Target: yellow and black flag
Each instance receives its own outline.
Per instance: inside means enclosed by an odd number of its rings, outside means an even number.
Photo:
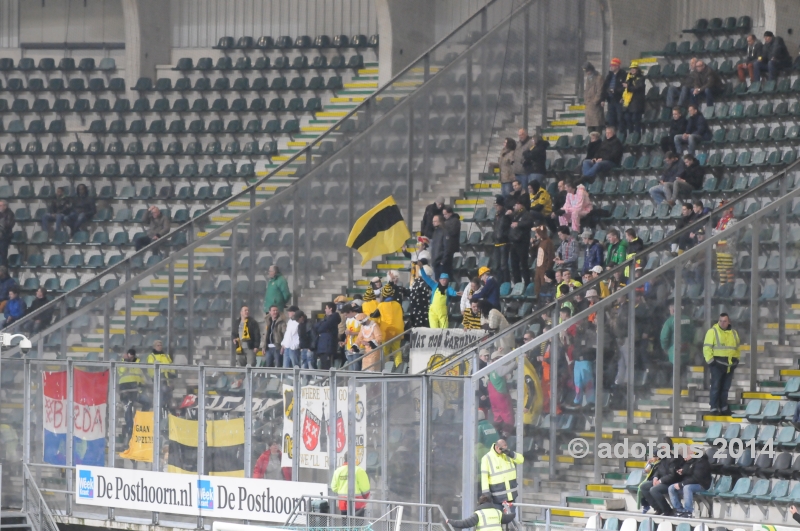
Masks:
[[[362,256],[362,266],[370,260],[376,257],[397,252],[410,237],[410,232],[393,197],[389,196],[358,219],[352,229],[346,244],[350,248],[356,249]]]
[[[213,476],[244,477],[244,418],[225,420],[210,420],[206,421],[205,474]],[[169,439],[168,472],[191,474],[197,474],[198,421],[185,419],[169,415]]]

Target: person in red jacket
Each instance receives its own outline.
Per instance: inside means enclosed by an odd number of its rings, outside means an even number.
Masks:
[[[278,441],[273,441],[259,457],[256,463],[253,471],[252,478],[257,479],[261,479],[282,480],[291,481],[292,467],[281,467],[281,462],[282,454]]]

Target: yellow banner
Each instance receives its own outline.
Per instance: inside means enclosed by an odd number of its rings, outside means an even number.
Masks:
[[[119,453],[120,457],[136,461],[152,463],[153,453],[153,430],[154,418],[152,410],[149,412],[137,411],[134,418],[134,425],[128,449],[126,451]]]

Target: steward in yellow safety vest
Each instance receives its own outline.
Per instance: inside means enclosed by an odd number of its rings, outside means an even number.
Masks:
[[[340,514],[347,515],[348,478],[349,468],[347,454],[344,455],[344,464],[335,470],[333,476],[330,487],[332,491],[340,497],[339,506]],[[369,498],[370,492],[370,482],[367,473],[362,467],[355,466],[355,479],[354,492],[356,500],[364,500]],[[364,516],[366,504],[364,501],[355,501],[355,516]]]
[[[740,339],[737,332],[733,329],[728,314],[722,313],[719,317],[718,323],[711,327],[706,333],[703,347],[704,358],[709,367],[711,375],[710,396],[711,414],[730,415],[730,410],[727,401],[727,396],[731,386],[734,371],[739,362],[740,356]]]
[[[517,493],[517,476],[516,465],[524,463],[523,455],[508,449],[505,439],[499,439],[483,457],[481,461],[481,470],[480,474],[482,495],[491,495],[494,505],[500,505],[504,502],[511,502],[515,500]]]
[[[132,364],[140,364],[140,359],[136,357],[136,353],[135,349],[131,348],[123,356],[123,363],[119,365],[117,371],[119,379],[119,390],[121,394],[129,392],[135,396],[138,392],[140,387],[145,384],[145,378],[142,369],[129,366]]]
[[[505,513],[496,507],[492,502],[492,498],[488,495],[482,495],[478,501],[478,507],[471,517],[461,520],[448,520],[445,522],[455,528],[467,528],[474,527],[476,531],[502,531],[502,524],[511,523],[516,516],[512,513]]]
[[[158,363],[164,365],[170,365],[174,362],[168,353],[163,352],[163,344],[161,340],[156,340],[153,344],[153,351],[148,356],[146,362],[148,364],[153,364]],[[176,371],[162,368],[161,371],[161,375],[168,380],[170,380],[176,377]],[[154,370],[151,369],[147,371],[152,378],[154,375]]]

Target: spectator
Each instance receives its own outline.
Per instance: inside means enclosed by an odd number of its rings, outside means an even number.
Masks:
[[[728,405],[728,393],[730,389],[734,372],[740,360],[740,339],[737,331],[733,329],[728,313],[721,313],[717,322],[706,333],[703,345],[703,353],[706,364],[708,364],[711,375],[710,396],[710,402],[711,414],[730,415],[730,409]]]
[[[685,166],[678,155],[671,151],[668,151],[665,156],[666,167],[660,179],[659,184],[651,188],[649,192],[656,205],[666,201],[670,206],[674,205],[679,192],[683,189],[691,189],[688,185],[684,188],[685,182],[681,179],[681,184],[678,183],[677,178],[682,176],[685,170]]]
[[[281,467],[282,453],[280,449],[280,445],[279,440],[273,440],[259,457],[256,463],[252,474],[252,478],[257,479],[280,480],[291,481],[292,467]]]
[[[509,368],[508,366],[502,367],[497,363],[494,370],[489,373],[487,387],[492,416],[492,423],[499,435],[503,437],[514,432],[514,410],[505,375]],[[506,482],[488,481],[495,484],[491,486],[482,478],[482,487],[486,493],[493,486],[495,491],[500,495],[494,497],[496,501],[501,502],[507,491],[501,488]],[[481,464],[481,478],[500,472],[491,465],[498,465],[489,461]],[[503,346],[491,354],[492,365],[505,354]],[[503,442],[501,438],[497,443]],[[522,454],[516,454],[521,458]]]
[[[462,328],[465,330],[477,330],[481,329],[481,324],[480,301],[472,301],[469,307],[462,311]]]
[[[142,219],[142,224],[145,229],[146,233],[137,237],[134,242],[136,251],[140,250],[156,240],[162,238],[170,232],[170,220],[157,206],[150,206]]]
[[[283,358],[283,368],[293,368],[299,364],[299,347],[300,343],[299,332],[299,323],[296,318],[296,313],[300,311],[297,306],[290,306],[287,311],[289,319],[287,322],[286,329],[281,345],[281,351]]]
[[[476,276],[477,277],[472,278],[466,287],[461,294],[461,299],[459,307],[462,314],[466,310],[470,308],[470,303],[473,294],[479,290],[481,286],[481,282],[480,278]]]
[[[528,186],[530,209],[530,215],[535,222],[546,222],[549,218],[553,207],[551,197],[545,188],[536,180],[530,182]]]
[[[24,325],[27,333],[30,334],[35,334],[41,331],[51,324],[53,312],[52,309],[43,312],[35,317],[33,321]],[[43,307],[49,302],[45,288],[39,287],[31,304],[27,311],[27,315],[33,314],[36,311]]]
[[[683,110],[679,107],[674,107],[672,110],[672,117],[668,134],[662,137],[660,141],[661,150],[665,153],[674,151],[674,139],[675,137],[683,134],[686,130],[686,119],[683,115]]]
[[[667,90],[666,105],[667,107],[684,106],[694,85],[694,76],[697,60],[697,58],[690,58],[688,74],[681,80],[680,86],[669,86]],[[670,150],[671,147],[664,150],[665,151]]]
[[[460,240],[461,224],[459,216],[455,214],[452,206],[445,206],[443,208],[445,239],[445,256],[442,265],[442,271],[446,272],[450,275],[453,275],[452,267],[454,254],[460,250]]]
[[[674,303],[669,303],[669,316],[662,327],[660,334],[660,344],[662,349],[667,355],[670,362],[674,364],[674,358],[675,308]],[[690,315],[682,314],[681,325],[681,365],[685,367],[688,363],[690,359],[690,347],[691,343],[694,339],[694,329]]]
[[[722,94],[724,90],[724,84],[717,72],[705,65],[704,61],[698,60],[692,73],[693,84],[689,99],[695,106],[699,105],[698,97],[705,95],[706,106],[711,108],[714,104],[714,98]],[[677,105],[682,106],[686,101],[679,101]]]
[[[67,217],[67,223],[71,230],[71,236],[74,236],[84,225],[92,220],[96,212],[96,206],[95,199],[90,197],[87,186],[84,183],[77,186],[76,195],[72,200],[70,213]]]
[[[4,266],[8,266],[8,252],[11,242],[13,234],[13,228],[16,222],[14,214],[8,206],[7,200],[0,200],[0,265]]]
[[[399,341],[389,344],[390,341],[404,332],[404,319],[402,305],[396,300],[396,292],[392,284],[388,284],[382,287],[382,300],[378,307],[377,312],[384,343],[388,344],[384,350],[387,355],[393,352],[399,353]],[[397,367],[402,361],[401,357],[395,359]],[[374,313],[371,317],[375,317]]]
[[[509,196],[505,198],[505,202],[506,210],[511,211],[516,204],[521,201],[529,204],[530,200],[527,186],[523,187],[520,181],[516,180],[512,182],[512,192]]]
[[[491,528],[502,528],[502,524],[510,524],[515,518],[515,514],[510,512],[506,513],[499,509],[492,501],[492,497],[488,494],[483,494],[479,497],[477,508],[473,515],[463,520],[446,520],[446,523],[450,526],[457,529],[470,528],[474,527],[478,531]]]
[[[598,131],[604,126],[604,115],[602,106],[604,81],[595,68],[589,61],[583,67],[585,77],[584,84],[585,125],[590,133]]]
[[[493,334],[497,334],[508,328],[509,324],[504,315],[497,309],[491,307],[486,301],[482,301],[479,306],[481,314],[481,327],[489,331]],[[511,352],[514,348],[514,334],[507,334],[504,338],[499,341],[502,352]],[[494,359],[494,355],[491,357]]]
[[[679,232],[692,224],[695,220],[693,209],[691,203],[683,203],[681,207],[681,216],[676,225],[676,232]],[[695,245],[693,239],[688,233],[679,237],[678,248],[684,251]]]
[[[676,186],[685,192],[697,191],[702,190],[704,182],[705,170],[695,156],[688,153],[683,156],[685,169],[682,176],[676,179]]]
[[[509,199],[499,195],[495,197],[495,218],[493,224],[495,241],[492,260],[493,266],[499,273],[500,283],[508,282],[510,278],[509,271],[510,245],[509,236],[511,228],[511,216],[506,214],[506,201]]]
[[[315,334],[312,333],[312,325],[308,322],[308,318],[304,312],[300,311],[295,314],[298,325],[298,330],[299,344],[298,348],[300,361],[299,366],[303,369],[317,369],[314,349],[315,347]],[[317,324],[324,322],[320,320]]]
[[[684,267],[684,275],[688,283],[692,283],[700,285],[704,285],[704,275],[706,264],[705,255],[701,252]],[[691,242],[691,246],[702,243],[705,239],[705,229],[701,228],[694,233],[690,233]]]
[[[533,143],[533,140],[523,128],[518,131],[518,141],[515,148],[513,160],[514,160],[513,167],[516,180],[520,182],[522,189],[527,190],[528,175],[524,167],[524,160],[523,153],[532,147]]]
[[[431,289],[425,281],[421,277],[421,269],[425,269],[429,276],[433,276],[433,269],[427,264],[416,270],[416,274],[411,289],[409,311],[409,326],[413,328],[416,327],[429,327],[429,308],[431,296]]]
[[[577,271],[578,256],[579,252],[577,243],[571,235],[569,227],[563,225],[558,228],[558,235],[561,243],[556,252],[554,261],[555,265],[562,269],[567,269]]]
[[[171,408],[172,391],[174,387],[173,382],[177,376],[177,372],[173,369],[164,369],[162,368],[160,372],[161,376],[161,408],[165,411],[169,411]],[[173,365],[173,360],[171,355],[163,351],[163,342],[160,340],[155,340],[150,355],[149,353],[144,363],[152,365],[157,363],[163,365]],[[154,369],[147,371],[152,379],[155,373]],[[258,327],[255,323],[255,329],[258,333]]]
[[[9,272],[7,266],[0,266],[0,311],[3,311],[9,298],[9,290],[12,288],[17,287],[17,281],[9,276]]]
[[[567,197],[563,209],[563,215],[560,216],[559,221],[562,225],[571,225],[573,231],[578,232],[581,227],[581,219],[592,211],[592,204],[588,192],[583,184],[576,184],[572,182],[566,183]]]
[[[572,273],[569,269],[565,269],[561,271],[561,282],[558,284],[557,289],[565,286],[567,289],[564,294],[566,294],[578,288],[582,287],[582,283],[576,279],[572,279]]]
[[[546,172],[547,149],[550,145],[548,141],[544,140],[540,135],[535,135],[533,138],[533,144],[522,153],[523,159],[523,168],[527,175],[527,180],[522,185],[523,191],[527,190],[529,184],[533,181],[542,181]]]
[[[422,235],[428,238],[432,238],[435,228],[433,221],[434,217],[442,214],[442,209],[444,205],[444,196],[438,196],[433,203],[427,206],[424,212],[421,230]]]
[[[341,321],[341,317],[337,311],[334,303],[326,302],[324,310],[325,314],[325,318],[314,326],[314,330],[317,336],[316,350],[317,362],[317,368],[321,370],[329,370],[331,366],[331,359],[335,356],[337,343],[338,331],[338,326]],[[305,367],[305,356],[302,367]],[[391,287],[387,284],[384,289]]]
[[[745,83],[748,76],[752,83],[760,79],[760,72],[756,73],[757,66],[756,66],[763,54],[763,46],[754,33],[747,36],[747,55],[745,60],[737,66],[737,75],[741,83]]]
[[[264,308],[265,313],[269,313],[272,306],[277,307],[278,311],[282,313],[287,304],[291,301],[291,294],[288,287],[288,282],[276,265],[271,265],[268,270],[266,291],[265,295]]]
[[[603,99],[606,103],[606,125],[624,128],[623,117],[622,95],[624,91],[623,83],[625,82],[627,75],[624,69],[621,69],[621,60],[615,57],[611,59],[609,71],[604,81],[603,90]]]
[[[43,216],[41,221],[42,225],[42,230],[49,233],[50,223],[55,221],[55,231],[60,232],[65,221],[68,217],[71,211],[71,200],[66,196],[64,187],[58,187],[56,190],[56,197],[49,203],[47,211]]]
[[[581,235],[583,240],[584,248],[584,261],[582,271],[583,275],[589,272],[594,268],[598,266],[602,267],[604,262],[603,255],[603,247],[595,238],[594,240],[591,230],[585,229]]]
[[[639,485],[639,496],[645,500],[641,504],[654,508],[656,515],[670,516],[674,514],[666,499],[668,492],[668,487],[678,480],[676,473],[684,464],[684,458],[678,454],[674,457],[661,458],[653,457],[649,460],[645,470],[649,470],[647,480]],[[661,442],[667,444],[670,448],[670,455],[674,455],[672,442],[671,438],[666,437]]]
[[[606,269],[611,269],[616,266],[621,264],[626,261],[628,243],[627,240],[621,240],[619,231],[615,229],[611,229],[607,234],[606,238],[609,243],[606,254]]]
[[[534,273],[534,282],[535,296],[538,298],[542,292],[545,281],[546,272],[551,270],[554,264],[555,252],[554,246],[552,240],[549,236],[547,227],[539,226],[534,231],[534,236],[532,240],[535,245],[535,249],[534,254],[535,258],[534,263],[535,268]]]
[[[599,298],[604,299],[610,295],[610,290],[607,281],[598,281],[599,294]],[[593,267],[590,271],[590,281],[597,280],[604,270],[602,265],[598,265]]]
[[[638,237],[636,232],[634,228],[628,228],[625,232],[626,238],[628,243],[627,248],[628,258],[632,257],[633,254],[639,253],[644,250],[644,242]]]
[[[237,359],[239,366],[245,366],[256,367],[256,357],[261,344],[260,328],[257,322],[249,316],[249,307],[243,306],[240,311],[240,317],[237,321],[232,338],[236,349]]]
[[[7,326],[24,316],[27,310],[25,302],[19,297],[19,286],[14,286],[9,289],[9,299],[4,309],[4,318],[5,316],[4,326]]]
[[[624,112],[624,125],[622,129],[624,134],[633,133],[641,134],[641,123],[646,101],[646,81],[642,74],[637,61],[633,61],[623,86],[625,90],[622,97]]]
[[[331,490],[340,497],[339,502],[340,515],[348,515],[348,501],[347,499],[349,488],[348,476],[349,472],[348,458],[345,452],[344,459],[344,463],[335,470],[330,486]],[[354,485],[354,491],[356,500],[354,502],[354,516],[363,518],[365,514],[366,504],[363,500],[368,499],[370,495],[370,482],[367,474],[363,468],[354,465],[355,472]]]
[[[594,131],[589,134],[589,141],[587,145],[586,155],[585,159],[591,160],[591,159],[595,158],[596,153],[602,143],[601,137],[601,133],[598,131]]]
[[[516,178],[514,172],[514,157],[517,143],[510,137],[505,139],[504,145],[498,160],[498,164],[500,171],[501,195],[506,197],[512,193],[512,183]]]
[[[378,306],[378,302],[376,299],[374,291],[372,287],[368,286],[365,291],[363,299],[363,303],[361,308],[362,312],[370,314],[376,310]]]
[[[764,34],[764,42],[761,55],[758,62],[754,64],[754,80],[759,81],[762,73],[768,73],[768,80],[776,80],[779,71],[790,67],[792,63],[791,55],[790,55],[782,37],[776,37],[772,31],[766,31]]]
[[[490,268],[484,266],[484,267],[479,268],[478,274],[480,279],[483,282],[483,286],[474,293],[471,300],[476,301],[486,301],[492,307],[498,309],[500,308],[500,285],[491,272]]]
[[[449,328],[447,296],[457,297],[458,293],[449,285],[449,274],[443,273],[439,276],[438,283],[430,277],[424,269],[421,272],[421,277],[428,285],[432,291],[429,309],[429,324],[431,328]]]
[[[533,220],[526,208],[527,203],[522,201],[514,206],[512,217],[511,227],[509,235],[510,243],[510,256],[512,276],[515,284],[523,280],[526,287],[530,282],[530,276],[529,255],[531,232],[533,224]]]
[[[686,145],[689,154],[694,155],[696,150],[696,145],[703,141],[708,141],[712,139],[712,134],[708,126],[706,119],[695,104],[691,104],[688,108],[689,116],[684,134],[675,136],[674,139],[676,153],[682,154],[684,150],[684,145]]]
[[[344,314],[346,319],[345,326],[344,340],[340,344],[344,348],[346,363],[356,362],[350,368],[355,371],[361,371],[361,362],[356,360],[359,356],[353,349],[357,339],[360,329],[360,322],[355,318],[361,312],[359,307],[354,301],[344,306]]]
[[[370,372],[379,372],[382,368],[378,366],[380,359],[380,350],[377,348],[384,342],[382,333],[378,324],[366,314],[362,313],[355,316],[360,324],[359,332],[354,346],[352,350],[359,355],[364,355],[361,361],[362,370]]]
[[[612,126],[607,126],[605,130],[606,137],[597,150],[594,158],[590,159],[584,160],[582,166],[582,175],[592,180],[600,172],[604,172],[619,166],[623,155],[623,147],[622,143],[616,135],[616,129]]]
[[[262,339],[261,348],[264,358],[264,366],[269,367],[282,367],[281,345],[287,328],[287,323],[277,304],[272,304],[266,316],[265,332]]]
[[[437,278],[442,273],[446,257],[446,236],[443,224],[443,215],[434,215],[433,220],[434,232],[431,238],[430,252],[434,274]]]
[[[698,199],[693,201],[692,208],[696,219],[699,219],[709,214],[712,210],[704,206],[702,200]]]
[[[711,486],[712,481],[710,464],[706,453],[702,453],[699,457],[694,457],[686,462],[680,469],[676,471],[677,481],[671,484],[668,489],[670,500],[677,516],[691,518],[693,514],[693,496],[698,492],[706,490]]]

